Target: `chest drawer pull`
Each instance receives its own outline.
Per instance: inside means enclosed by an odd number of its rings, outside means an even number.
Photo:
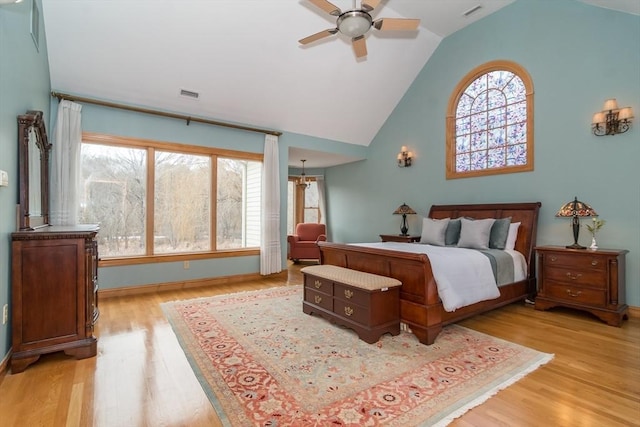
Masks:
[[[569,289],[567,289],[566,293],[571,297],[577,297],[581,295],[583,293],[580,291],[576,291],[578,292],[574,293]]]
[[[551,262],[553,262],[557,261],[557,258],[555,256],[551,256],[550,259]]]
[[[351,299],[352,298],[354,294],[353,291],[349,290],[350,289],[345,289],[344,294],[347,299]]]
[[[566,274],[570,279],[575,280],[579,279],[579,278],[583,275],[579,273],[575,275],[573,275],[569,272],[566,273]]]
[[[315,280],[315,281],[314,285],[316,289],[320,289],[322,286],[322,282],[319,280]]]
[[[322,297],[317,295],[314,298],[316,304],[320,304],[322,300]]]
[[[596,266],[600,263],[596,260],[592,260],[591,263],[592,266]]]
[[[354,311],[351,307],[347,306],[345,306],[344,311],[346,316],[351,316],[354,312]]]

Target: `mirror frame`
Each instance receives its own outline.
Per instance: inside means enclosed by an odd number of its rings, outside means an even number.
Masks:
[[[27,111],[27,114],[17,116],[18,126],[18,148],[19,170],[19,214],[18,225],[20,230],[32,230],[49,225],[49,156],[51,145],[48,140],[42,111]],[[29,156],[39,155],[40,161],[40,181],[39,186],[41,201],[41,211],[39,215],[31,215],[29,208],[29,199],[30,191],[37,191],[37,188],[29,188],[35,184],[29,182]],[[35,131],[36,143],[39,153],[29,153],[29,136],[31,128]]]

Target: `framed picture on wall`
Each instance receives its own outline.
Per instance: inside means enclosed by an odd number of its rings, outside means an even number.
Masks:
[[[36,48],[39,52],[39,30],[40,14],[38,6],[36,0],[32,0],[31,19],[31,23],[30,32]]]

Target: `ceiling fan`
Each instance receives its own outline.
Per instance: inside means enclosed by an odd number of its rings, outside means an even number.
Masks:
[[[392,18],[381,18],[374,21],[370,13],[378,6],[381,0],[361,0],[361,4],[360,9],[356,9],[355,0],[354,1],[353,9],[343,12],[338,7],[326,0],[308,0],[313,4],[331,15],[337,17],[336,27],[322,31],[299,40],[300,44],[305,45],[326,37],[337,34],[339,32],[351,38],[355,53],[358,59],[367,55],[367,49],[365,39],[365,35],[369,30],[372,27],[382,31],[395,30],[406,31],[417,30],[420,20],[416,19]]]

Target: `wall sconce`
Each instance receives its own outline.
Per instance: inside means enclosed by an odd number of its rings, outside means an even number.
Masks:
[[[398,163],[398,167],[410,167],[412,163],[412,161],[413,153],[409,151],[408,150],[406,146],[402,146],[401,151],[397,156]]]
[[[304,191],[305,190],[310,187],[310,183],[306,181],[306,176],[304,167],[306,161],[304,158],[302,161],[301,159],[302,165],[302,172],[300,176],[300,178],[297,184],[298,188],[299,188]]]
[[[605,101],[603,111],[594,114],[592,121],[592,129],[595,136],[613,135],[626,132],[630,127],[633,116],[633,112],[631,107],[627,107],[619,109],[615,98]]]

